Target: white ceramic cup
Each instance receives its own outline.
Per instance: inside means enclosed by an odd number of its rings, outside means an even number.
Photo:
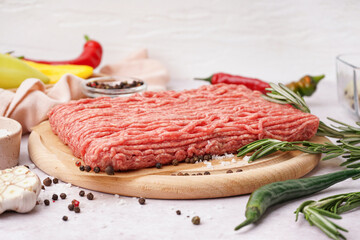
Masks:
[[[8,118],[0,117],[0,170],[13,167],[18,165],[22,132],[22,127],[20,123],[15,120]]]

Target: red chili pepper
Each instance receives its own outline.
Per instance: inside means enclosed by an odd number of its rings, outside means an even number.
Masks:
[[[270,86],[268,83],[261,80],[255,78],[251,78],[223,73],[217,73],[207,78],[194,78],[197,80],[202,80],[210,82],[212,84],[224,83],[229,84],[245,85],[247,87],[252,90],[257,90],[265,94],[267,92],[266,88],[270,88]]]
[[[47,64],[54,65],[72,64],[77,65],[87,65],[93,67],[94,69],[100,64],[102,56],[102,48],[99,42],[92,40],[87,36],[85,35],[86,42],[84,46],[83,51],[80,56],[75,59],[66,61],[54,61],[36,60],[24,58],[26,60],[34,62]]]

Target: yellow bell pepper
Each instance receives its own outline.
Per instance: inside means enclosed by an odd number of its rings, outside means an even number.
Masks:
[[[83,65],[73,65],[69,64],[65,65],[52,65],[39,63],[23,60],[25,62],[32,67],[38,70],[50,78],[50,83],[52,84],[57,82],[64,74],[69,73],[75,75],[84,79],[88,78],[92,75],[93,71],[93,68],[89,66]]]
[[[41,80],[42,82],[47,83],[50,81],[48,77],[41,72],[22,61],[17,58],[7,54],[0,54],[0,88],[10,89],[11,88],[15,88],[19,87],[24,80],[28,78],[36,78]]]

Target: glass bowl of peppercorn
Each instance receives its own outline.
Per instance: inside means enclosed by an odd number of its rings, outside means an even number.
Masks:
[[[355,117],[360,118],[360,54],[343,54],[336,57],[337,86],[338,94],[339,101],[341,105],[355,116]]]
[[[111,76],[107,77],[102,77],[92,78],[83,82],[82,83],[82,91],[86,96],[94,98],[102,96],[117,97],[124,97],[132,95],[136,93],[140,93],[146,91],[147,87],[146,83],[139,79],[131,77],[119,76]]]

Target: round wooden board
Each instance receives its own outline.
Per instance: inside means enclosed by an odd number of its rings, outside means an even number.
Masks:
[[[113,175],[108,175],[104,173],[81,172],[75,163],[79,159],[73,156],[71,150],[52,132],[49,122],[45,121],[34,128],[29,138],[29,155],[36,166],[48,174],[65,182],[81,187],[97,191],[128,196],[164,199],[193,199],[226,197],[250,193],[261,186],[272,182],[300,178],[313,169],[318,163],[321,156],[317,154],[309,154],[296,151],[290,152],[277,152],[266,158],[249,163],[243,159],[235,157],[226,157],[222,159],[213,159],[210,166],[203,163],[190,164],[182,163],[177,166],[164,166],[160,169],[150,168],[125,172],[118,172]],[[323,137],[315,137],[310,141],[321,142],[329,141]],[[203,173],[208,170],[211,175],[192,175],[199,173]],[[188,176],[178,176],[178,172],[190,174]],[[234,173],[226,173],[230,168]],[[239,168],[242,172],[236,172]]]

